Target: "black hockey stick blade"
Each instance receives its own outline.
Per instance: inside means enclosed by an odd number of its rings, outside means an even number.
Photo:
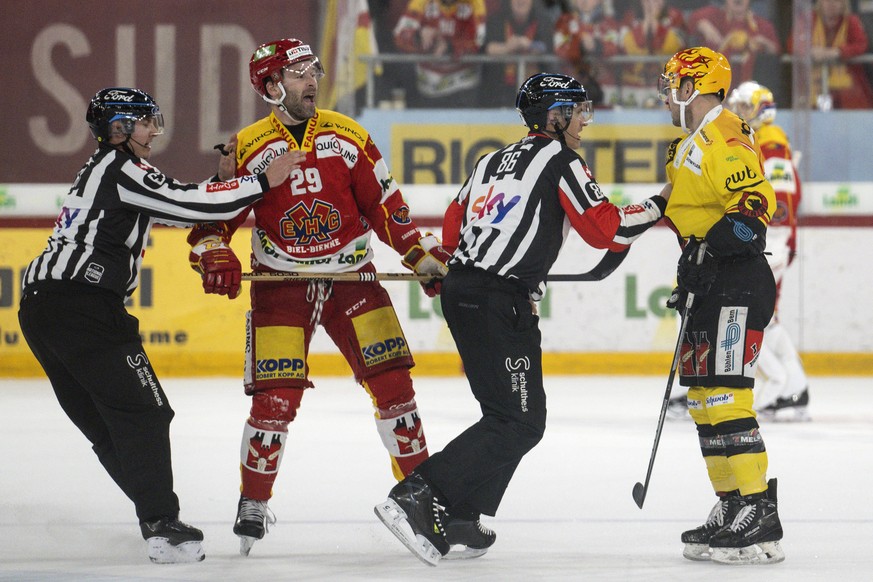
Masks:
[[[640,509],[642,509],[645,500],[646,494],[646,490],[642,483],[637,482],[634,486],[632,494],[635,502]]]
[[[604,279],[608,276],[613,273],[626,257],[631,247],[628,247],[620,252],[607,251],[599,263],[587,272],[578,274],[564,274],[548,275],[546,281],[551,282],[594,281],[599,281]]]

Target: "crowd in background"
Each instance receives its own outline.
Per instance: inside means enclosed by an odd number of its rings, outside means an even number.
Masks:
[[[520,79],[540,70],[571,74],[582,82],[597,107],[657,107],[657,79],[665,59],[683,47],[705,45],[726,55],[733,66],[733,85],[752,79],[772,88],[778,101],[791,103],[791,59],[794,20],[790,1],[742,0],[407,0],[369,0],[380,52],[440,56],[440,60],[387,64],[377,88],[381,95],[400,89],[407,107],[512,107]],[[868,39],[873,33],[873,0],[813,0],[808,26],[813,73],[810,88],[811,102],[822,109],[873,109],[873,62],[847,62],[870,51]],[[471,55],[486,55],[492,58],[465,63],[456,58]],[[526,70],[518,72],[520,61]]]

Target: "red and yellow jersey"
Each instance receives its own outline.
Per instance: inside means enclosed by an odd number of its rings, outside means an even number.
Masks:
[[[447,43],[451,54],[455,56],[478,53],[484,43],[486,10],[485,0],[462,0],[449,2],[440,0],[409,0],[405,11],[400,18],[394,30],[395,43],[401,51],[410,53],[431,52],[428,47],[423,47],[419,34],[424,27],[436,29],[437,35]]]
[[[632,21],[621,36],[620,48],[628,55],[672,55],[686,46],[683,34],[684,26],[684,20],[681,12],[674,8],[667,8],[664,14],[656,23],[654,30],[647,29],[641,19]],[[648,87],[652,85],[652,80],[657,78],[663,70],[663,64],[647,63],[639,63],[629,67],[624,71],[623,82],[628,85],[639,87]]]
[[[767,240],[768,259],[778,282],[786,267],[791,263],[796,248],[797,213],[801,197],[801,188],[787,136],[781,128],[771,123],[762,125],[753,135],[759,145],[764,159],[763,163],[766,176],[775,190],[776,206],[768,231]]]
[[[620,23],[610,16],[604,16],[591,19],[575,12],[568,12],[561,15],[555,23],[553,42],[555,54],[578,68],[582,67],[585,61],[593,56],[613,56],[619,54],[619,39],[621,28]],[[601,84],[614,84],[614,77],[609,67],[599,67],[597,73],[597,77]],[[585,38],[593,38],[594,49],[589,51],[585,47]]]
[[[784,131],[778,126],[771,124],[765,124],[755,132],[754,137],[762,152],[765,175],[775,190],[777,205],[777,209],[773,214],[771,226],[789,226],[794,227],[796,223],[796,213],[801,197],[801,189],[788,139]]]
[[[373,259],[370,241],[372,232],[402,255],[418,241],[420,234],[397,185],[369,134],[353,119],[332,111],[318,109],[315,116],[308,120],[302,142],[298,143],[278,118],[272,114],[241,130],[237,136],[237,176],[257,174],[265,170],[271,160],[291,149],[299,149],[307,153],[305,161],[282,185],[273,188],[247,211],[221,226],[227,240],[254,209],[255,227],[252,232],[252,266],[282,271],[307,272],[336,272],[356,270]],[[189,240],[198,236],[196,231]]]
[[[752,137],[748,125],[733,113],[719,106],[707,114],[696,131],[671,145],[667,163],[667,176],[674,187],[665,213],[674,230],[685,240],[693,235],[698,238],[704,238],[716,224],[727,218],[726,228],[733,231],[736,240],[708,240],[713,248],[730,255],[740,251],[743,243],[764,242],[764,233],[776,208],[775,193],[764,172],[762,154]]]

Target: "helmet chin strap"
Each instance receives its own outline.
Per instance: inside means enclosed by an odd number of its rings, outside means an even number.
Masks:
[[[306,119],[299,119],[292,115],[284,104],[284,100],[288,97],[284,87],[281,83],[275,84],[278,86],[281,92],[281,96],[278,100],[263,96],[264,101],[276,106],[279,110],[290,118],[293,124],[305,123]]]
[[[695,90],[688,99],[684,101],[680,101],[676,98],[677,90],[675,87],[672,91],[672,98],[673,102],[680,106],[680,121],[682,130],[686,133],[691,133],[691,130],[687,127],[686,120],[686,107],[700,94],[699,90]]]

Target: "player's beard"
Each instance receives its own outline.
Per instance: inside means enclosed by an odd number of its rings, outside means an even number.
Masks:
[[[315,99],[309,100],[304,100],[301,95],[294,95],[290,93],[287,94],[283,104],[287,112],[293,119],[303,121],[312,118],[315,114]]]

